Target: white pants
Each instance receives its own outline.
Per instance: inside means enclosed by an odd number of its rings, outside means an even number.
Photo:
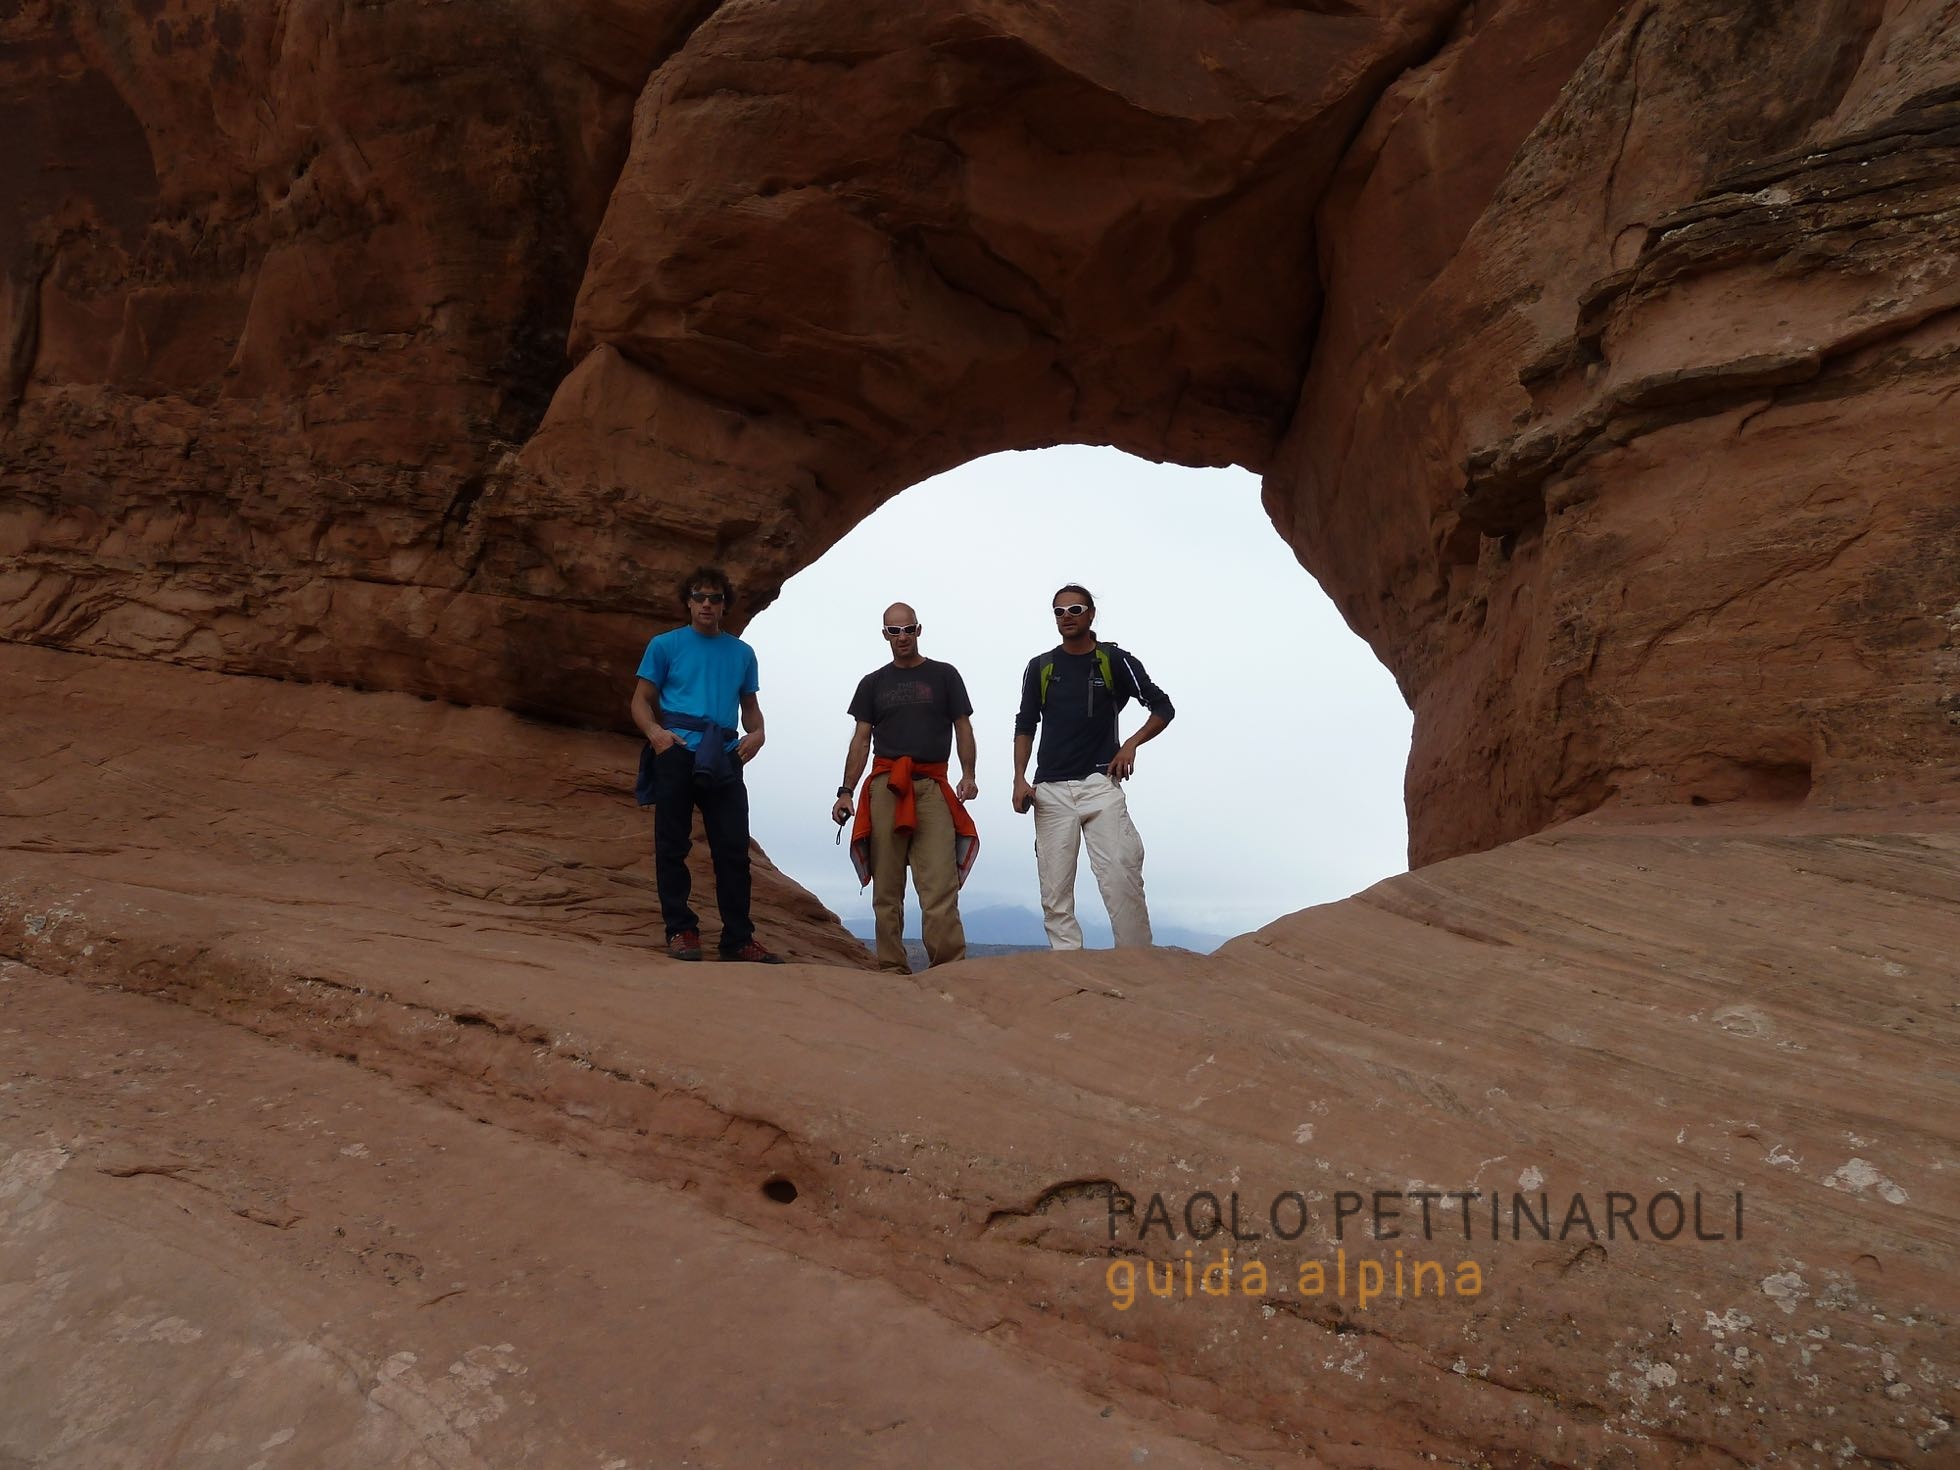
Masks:
[[[1119,784],[1099,774],[1080,781],[1045,781],[1033,787],[1036,856],[1046,932],[1052,950],[1082,949],[1082,934],[1073,909],[1079,845],[1086,842],[1092,867],[1118,947],[1149,947],[1153,941],[1141,874],[1145,853]]]

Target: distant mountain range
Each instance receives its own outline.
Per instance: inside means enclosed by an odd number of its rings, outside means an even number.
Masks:
[[[1030,907],[998,904],[962,910],[962,920],[969,946],[999,952],[1044,949],[1048,948],[1041,912]],[[1176,925],[1153,923],[1153,936],[1157,944],[1209,954],[1230,937],[1197,931]],[[1077,910],[1087,948],[1108,948],[1114,943],[1105,915]],[[874,937],[873,920],[868,916],[844,920],[845,928],[868,944]],[[908,945],[916,943],[917,934],[907,934]]]

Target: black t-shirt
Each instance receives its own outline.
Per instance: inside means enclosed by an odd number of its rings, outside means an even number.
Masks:
[[[847,711],[856,719],[874,727],[874,755],[896,759],[905,756],[926,764],[946,762],[951,754],[953,721],[971,716],[972,706],[964,683],[956,667],[930,658],[915,667],[901,668],[888,664],[862,678]]]

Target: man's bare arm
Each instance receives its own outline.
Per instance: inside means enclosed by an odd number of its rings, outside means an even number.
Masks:
[[[961,801],[971,801],[977,798],[978,791],[975,773],[977,758],[977,748],[970,717],[962,716],[954,721],[955,745],[961,768],[961,778],[956,788],[956,793]]]
[[[874,727],[862,720],[856,722],[854,731],[847,750],[841,785],[851,791],[855,791],[870,754]],[[832,810],[832,820],[840,825],[852,815],[854,808],[852,797],[847,794],[836,797]]]
[[[678,737],[659,724],[655,713],[659,697],[659,689],[647,679],[636,679],[636,685],[629,707],[631,718],[657,754],[664,753],[678,742]]]
[[[754,759],[765,742],[764,719],[756,693],[749,693],[741,696],[740,704],[742,721],[745,733],[736,750],[737,759],[745,764]]]

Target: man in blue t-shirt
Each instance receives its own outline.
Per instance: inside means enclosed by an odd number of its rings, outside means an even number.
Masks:
[[[718,948],[722,959],[775,964],[783,961],[756,941],[752,922],[748,800],[741,769],[764,745],[764,719],[758,703],[759,673],[754,649],[720,627],[735,594],[732,583],[721,569],[702,566],[685,581],[680,598],[689,623],[651,639],[643,656],[629,710],[651,748],[656,881],[671,958],[698,962],[702,954],[698,916],[689,904],[693,811],[699,806],[713,864],[721,929]],[[745,735],[736,731],[738,712]]]

